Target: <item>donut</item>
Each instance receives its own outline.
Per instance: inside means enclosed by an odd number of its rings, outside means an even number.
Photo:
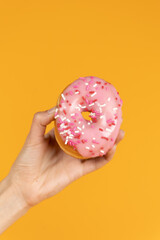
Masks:
[[[122,113],[121,109],[122,105],[122,100],[119,95],[119,93],[112,84],[104,80],[97,77],[91,76],[81,77],[73,82],[64,89],[60,95],[58,99],[56,108],[55,113],[55,136],[58,143],[61,149],[66,153],[74,157],[81,159],[95,158],[96,157],[105,155],[113,146],[117,137],[122,121]],[[88,113],[88,118],[83,116]]]

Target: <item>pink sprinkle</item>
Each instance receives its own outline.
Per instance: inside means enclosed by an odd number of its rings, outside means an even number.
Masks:
[[[99,144],[99,142],[95,140],[92,140],[92,143]]]
[[[72,95],[74,94],[73,91],[69,91],[69,94]]]
[[[105,122],[109,123],[112,123],[112,119],[109,119]]]
[[[107,86],[105,89],[108,90]]]
[[[87,92],[89,89],[89,85],[87,85],[86,88]]]
[[[113,141],[113,138],[111,138],[111,141]]]
[[[78,85],[74,85],[73,88],[78,88]]]
[[[61,103],[64,103],[66,101],[62,100],[61,99]]]

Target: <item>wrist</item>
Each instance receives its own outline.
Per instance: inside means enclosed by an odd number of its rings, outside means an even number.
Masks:
[[[29,209],[29,207],[25,201],[24,200],[18,188],[16,188],[8,176],[1,182],[0,183],[0,234],[19,218],[25,214]]]
[[[13,199],[14,200],[14,204],[19,208],[22,209],[26,209],[26,210],[30,208],[30,207],[25,200],[23,196],[23,195],[18,187],[18,186],[15,185],[12,179],[9,175],[4,179],[3,178],[2,182],[0,182],[0,195],[3,194],[4,194],[9,197]]]

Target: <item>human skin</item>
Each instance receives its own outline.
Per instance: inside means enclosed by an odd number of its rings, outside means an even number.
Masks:
[[[72,182],[77,179],[85,175],[102,167],[112,159],[116,149],[117,144],[123,139],[124,131],[120,130],[114,146],[105,156],[86,160],[81,160],[68,155],[64,152],[61,149],[57,143],[54,136],[54,129],[45,134],[46,128],[54,119],[55,107],[49,110],[38,112],[34,115],[31,127],[21,151],[20,152],[9,173],[0,183],[0,234],[4,231],[19,218],[25,214],[32,207],[42,201],[55,195]]]

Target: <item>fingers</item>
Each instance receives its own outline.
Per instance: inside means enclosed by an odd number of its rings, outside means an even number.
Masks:
[[[102,167],[112,159],[115,153],[117,144],[123,139],[124,135],[124,131],[122,130],[120,130],[116,140],[115,143],[116,144],[112,147],[113,148],[109,150],[105,156],[92,159],[87,160],[82,163],[83,165],[83,173],[84,175],[96,170]]]
[[[40,143],[40,141],[44,139],[44,136],[47,125],[53,121],[54,120],[54,116],[56,107],[54,107],[49,110],[38,112],[34,115],[30,131],[27,138],[27,142],[32,145],[39,143]]]
[[[116,146],[123,138],[125,133],[124,130],[120,129],[120,130],[115,142]]]

